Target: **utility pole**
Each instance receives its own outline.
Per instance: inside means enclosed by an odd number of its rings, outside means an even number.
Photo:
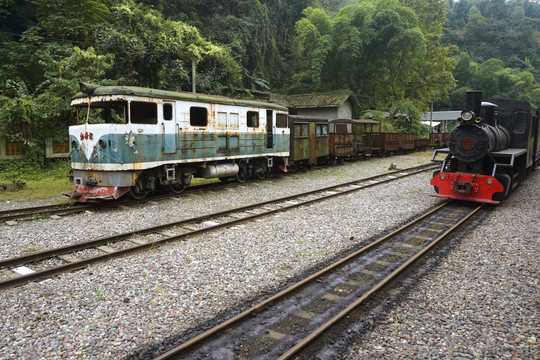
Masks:
[[[194,58],[192,58],[192,92],[195,93],[196,93],[196,65],[198,61]]]

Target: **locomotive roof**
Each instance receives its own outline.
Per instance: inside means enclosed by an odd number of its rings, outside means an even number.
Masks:
[[[74,95],[72,99],[77,99],[98,96],[125,95],[147,97],[169,100],[177,100],[208,103],[213,103],[251,107],[255,107],[271,109],[283,111],[288,111],[287,108],[277,104],[255,101],[229,98],[223,96],[184,92],[171,91],[131,86],[104,86],[81,83],[81,90],[85,90]]]

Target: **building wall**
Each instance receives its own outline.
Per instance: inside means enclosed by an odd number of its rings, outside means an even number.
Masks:
[[[297,108],[296,111],[297,115],[311,116],[323,118],[330,120],[338,119],[352,119],[353,107],[350,101],[348,99],[345,103],[338,107],[332,107],[310,108]]]
[[[338,108],[338,118],[343,119],[352,119],[353,113],[353,107],[350,101],[348,100]]]

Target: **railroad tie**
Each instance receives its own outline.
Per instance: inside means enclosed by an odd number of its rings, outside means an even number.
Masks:
[[[101,245],[103,246],[98,246],[97,249],[102,251],[106,253],[112,253],[118,251],[113,248],[105,245]]]
[[[78,261],[78,259],[69,255],[65,254],[59,254],[61,255],[57,255],[57,258],[66,263],[72,263]]]

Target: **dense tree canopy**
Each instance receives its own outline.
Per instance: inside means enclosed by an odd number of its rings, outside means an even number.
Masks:
[[[383,0],[381,1],[359,1],[345,7],[333,18],[321,9],[308,8],[304,12],[304,18],[297,22],[296,55],[297,72],[293,77],[295,84],[291,87],[292,91],[313,91],[345,89],[351,90],[357,94],[364,109],[376,108],[390,112],[391,117],[401,110],[403,104],[413,104],[420,109],[426,109],[435,92],[444,93],[454,84],[451,72],[456,62],[450,57],[456,48],[440,46],[439,40],[442,35],[443,6],[435,2],[416,0],[405,3],[395,0]]]
[[[442,41],[458,45],[461,53],[458,58],[458,64],[454,72],[458,87],[450,91],[449,97],[441,97],[437,104],[439,108],[450,109],[459,109],[464,100],[465,90],[478,89],[484,91],[487,97],[512,97],[540,104],[540,83],[540,43],[539,39],[540,23],[540,5],[537,1],[523,0],[461,0],[457,2],[448,0],[446,4],[447,20]]]
[[[436,109],[460,109],[466,90],[481,89],[490,97],[513,97],[540,103],[540,3],[530,0],[241,0],[33,0],[0,0],[0,135],[25,141],[29,149],[40,149],[44,138],[63,134],[74,119],[69,103],[81,80],[103,84],[128,84],[174,90],[191,90],[191,66],[196,63],[198,92],[227,94],[238,88],[290,93],[346,90],[357,94],[362,110],[378,110],[393,115],[400,111],[417,114],[435,100]]]

